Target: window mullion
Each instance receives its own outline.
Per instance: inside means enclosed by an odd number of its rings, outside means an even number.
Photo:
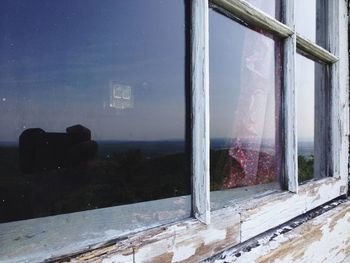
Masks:
[[[342,59],[331,65],[331,109],[330,126],[331,130],[330,141],[330,171],[333,176],[341,179],[347,182],[348,172],[347,174],[348,154],[348,133],[349,112],[348,103],[349,99],[348,90],[348,67],[347,40],[347,18],[346,14],[347,6],[346,1],[328,1],[329,15],[328,31],[329,33],[329,49],[332,54],[342,58]],[[344,187],[340,194],[344,194],[346,190]]]
[[[192,208],[194,217],[203,222],[208,224],[210,221],[210,208],[209,153],[209,63],[209,55],[208,36],[209,32],[208,25],[208,0],[193,0],[191,11],[192,20],[191,24],[192,28],[191,33],[191,84],[192,101],[191,105],[192,115]]]
[[[298,191],[298,182],[297,173],[298,169],[297,164],[297,155],[298,157],[297,148],[296,105],[295,72],[296,41],[296,33],[288,37],[284,40],[283,65],[283,80],[282,114],[283,127],[282,136],[284,140],[284,146],[282,156],[282,167],[284,167],[283,179],[284,185],[289,191],[297,193]],[[287,26],[293,29],[295,28],[294,15],[294,0],[283,0],[283,10],[284,20]]]

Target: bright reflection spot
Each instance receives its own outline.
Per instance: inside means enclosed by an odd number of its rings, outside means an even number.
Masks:
[[[110,85],[110,102],[109,106],[112,108],[119,109],[124,109],[133,108],[134,104],[132,89],[130,86],[126,85],[119,84],[111,80]]]

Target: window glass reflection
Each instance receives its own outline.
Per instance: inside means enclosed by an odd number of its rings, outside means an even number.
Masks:
[[[0,222],[23,219],[179,196],[190,194],[190,181],[187,171],[187,159],[185,151],[184,32],[184,1],[160,0],[113,1],[81,0],[44,1],[6,0],[1,2],[0,19],[0,161]],[[177,209],[182,206],[181,202],[176,204]]]
[[[328,26],[328,15],[327,0],[306,0],[308,1],[300,0],[294,0],[295,16],[295,21],[296,31],[304,37],[321,46],[326,48],[326,39],[328,32],[327,30]]]
[[[279,124],[278,114],[279,110],[280,70],[279,64],[280,58],[278,43],[262,33],[253,31],[238,24],[214,11],[210,11],[210,115],[211,151],[210,156],[211,190],[221,190],[245,187],[251,187],[263,184],[275,185],[279,174]],[[267,191],[264,187],[254,187],[258,191]]]
[[[259,9],[272,17],[278,19],[276,20],[280,20],[280,0],[247,0],[247,2],[251,3],[253,6]]]
[[[315,112],[315,62],[297,54],[296,59],[296,80],[297,102],[297,123],[298,145],[298,175],[299,183],[313,178],[314,162],[314,134]]]
[[[328,89],[326,84],[327,74],[326,66],[313,61],[301,55],[297,54],[296,59],[296,81],[297,103],[297,126],[298,148],[298,175],[299,183],[315,178],[327,177],[327,151],[328,132],[325,128],[329,116]],[[316,107],[319,110],[315,111]]]

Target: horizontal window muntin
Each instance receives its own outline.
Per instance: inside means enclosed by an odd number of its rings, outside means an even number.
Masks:
[[[243,0],[210,0],[210,6],[217,11],[235,21],[256,30],[260,29],[268,32],[281,39],[285,39],[296,34],[297,44],[297,48],[304,53],[303,55],[313,59],[322,61],[325,63],[330,64],[335,63],[339,58],[330,52],[328,46],[327,39],[332,32],[322,32],[322,28],[318,29],[320,32],[317,38],[317,42],[310,40],[302,35],[296,30],[289,26],[276,20],[275,18],[268,16],[256,7],[246,4],[247,2]],[[320,14],[319,19],[321,22],[321,17],[325,17],[329,24],[333,20],[324,14]],[[322,26],[326,26],[327,23],[323,23]],[[325,4],[324,8],[329,8]],[[292,14],[292,11],[287,12]]]

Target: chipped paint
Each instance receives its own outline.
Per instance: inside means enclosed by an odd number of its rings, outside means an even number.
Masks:
[[[347,233],[350,233],[350,199],[345,200],[339,199],[323,206],[289,222],[274,230],[270,231],[259,237],[248,241],[241,245],[219,254],[204,262],[214,262],[218,263],[229,262],[302,262],[308,263],[313,262],[331,262],[337,263],[350,261],[350,238]]]
[[[242,231],[241,236],[242,241],[245,241],[255,236],[284,223],[331,200],[338,197],[340,193],[340,188],[343,184],[343,181],[333,178],[327,178],[312,182],[299,186],[299,194],[294,194],[286,192],[256,199],[249,203],[249,208],[241,212],[241,219],[242,223],[241,227]]]

